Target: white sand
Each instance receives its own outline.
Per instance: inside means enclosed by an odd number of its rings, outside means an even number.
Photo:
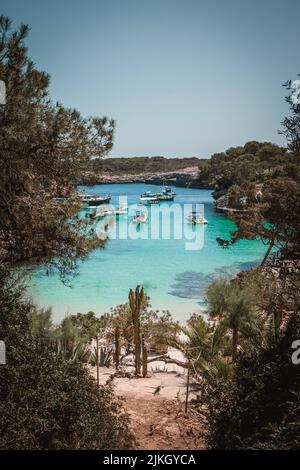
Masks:
[[[120,396],[137,396],[149,398],[157,396],[171,400],[176,399],[183,401],[185,398],[186,389],[187,371],[186,369],[176,364],[166,364],[162,361],[152,361],[148,366],[149,377],[143,378],[115,377],[112,382],[115,387],[116,394]],[[99,367],[99,381],[102,386],[108,381],[111,375],[115,373],[115,368]],[[168,352],[169,357],[180,361],[184,361],[184,357],[182,353],[175,349],[170,348]],[[129,372],[134,373],[134,368],[130,364],[123,368]],[[96,377],[96,367],[91,367],[90,370],[94,377]],[[196,395],[190,391],[189,397],[190,399]]]

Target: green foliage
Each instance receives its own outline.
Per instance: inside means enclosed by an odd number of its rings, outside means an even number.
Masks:
[[[234,280],[220,279],[209,286],[206,293],[206,299],[208,303],[208,311],[212,317],[218,317],[219,321],[218,329],[225,333],[229,330],[232,337],[232,360],[236,359],[239,343],[239,336],[242,335],[244,339],[248,340],[258,334],[258,316],[256,306],[256,299],[254,291],[246,285],[242,287]]]
[[[79,313],[65,317],[59,325],[53,325],[51,318],[51,309],[45,310],[38,310],[34,309],[31,316],[31,330],[36,339],[44,338],[51,345],[55,348],[57,354],[69,361],[76,360],[88,363],[93,355],[91,347],[91,343],[95,339],[97,335],[104,335],[111,321],[111,315],[107,314],[100,317],[96,317],[94,312],[89,312],[86,314]]]
[[[209,443],[211,447],[219,449],[298,449],[300,444],[300,366],[292,363],[291,357],[293,352],[292,345],[293,341],[300,338],[300,315],[297,313],[289,320],[286,331],[282,332],[278,341],[271,341],[265,348],[261,348],[255,355],[250,356],[246,354],[240,357],[234,375],[225,380],[216,377],[207,382],[202,398],[209,409],[208,423],[209,427]]]
[[[142,362],[141,361],[142,347],[141,324],[141,312],[145,305],[146,298],[144,293],[144,289],[137,286],[135,290],[130,289],[128,297],[129,301],[129,305],[131,314],[133,329],[134,348],[135,366],[135,375],[138,376],[140,375]]]
[[[29,261],[51,260],[53,266],[59,268],[63,276],[75,270],[76,258],[85,256],[91,248],[97,244],[98,240],[86,236],[85,227],[76,217],[80,206],[74,190],[79,176],[92,157],[102,157],[112,146],[114,122],[104,118],[83,118],[77,110],[64,108],[60,103],[52,104],[49,95],[49,76],[44,72],[37,70],[27,52],[26,41],[29,30],[28,25],[21,25],[17,31],[11,31],[11,21],[1,15],[0,20],[0,77],[6,84],[6,104],[0,108],[0,245],[0,255],[2,260],[11,264]],[[54,196],[64,196],[66,200],[56,200]]]
[[[248,202],[246,212],[233,215],[232,217],[236,224],[236,229],[230,233],[230,238],[226,240],[218,239],[218,242],[223,246],[229,246],[237,242],[242,239],[260,239],[267,247],[265,255],[262,261],[263,265],[273,255],[290,259],[299,259],[300,253],[300,244],[299,240],[300,226],[300,184],[293,180],[285,178],[269,181],[262,187],[262,195],[259,202]]]
[[[91,352],[89,346],[89,341],[87,336],[81,336],[80,331],[72,322],[70,318],[68,317],[63,320],[63,321],[56,329],[54,334],[55,336],[55,345],[56,353],[63,358],[68,361],[73,361],[88,362],[91,356]]]
[[[0,269],[0,323],[1,339],[5,341],[7,352],[7,364],[0,367],[0,449],[119,449],[130,448],[133,444],[132,436],[128,429],[128,418],[109,387],[97,387],[93,378],[79,360],[59,354],[44,335],[36,336],[36,324],[32,326],[34,307],[23,299],[22,285],[11,275]],[[49,320],[44,328],[49,332]],[[42,317],[49,318],[48,314]]]
[[[113,358],[112,354],[113,352],[111,348],[101,347],[99,349],[99,366],[102,367],[107,367],[107,368],[111,366]]]
[[[292,81],[288,80],[284,85],[288,93],[288,95],[285,100],[289,103],[291,112],[291,116],[285,117],[283,124],[283,129],[280,133],[284,134],[287,140],[289,150],[293,153],[299,155],[300,151],[300,106],[299,102],[293,100],[293,96]],[[297,169],[299,175],[299,166]]]
[[[214,186],[214,194],[217,200],[221,196],[225,197],[225,206],[237,211],[230,214],[237,227],[230,235],[229,239],[216,239],[222,247],[227,247],[243,239],[260,239],[267,247],[262,263],[263,265],[275,255],[287,259],[300,259],[300,217],[300,137],[300,105],[294,102],[291,93],[287,98],[292,114],[284,119],[282,133],[287,137],[288,149],[282,148],[270,143],[247,142],[244,147],[232,148],[222,153],[213,155],[211,159],[199,173],[199,182],[207,181]],[[290,94],[292,89],[292,82],[288,81],[285,85]]]
[[[150,345],[159,348],[164,348],[166,345],[166,338],[170,330],[174,325],[171,315],[168,311],[164,311],[160,312],[151,310],[149,302],[150,300],[144,292],[144,300],[140,314],[140,333],[143,335],[145,344],[149,347]],[[128,304],[123,304],[111,309],[107,315],[105,316],[110,319],[107,325],[107,331],[112,337],[115,336],[115,330],[117,326],[120,330],[120,343],[125,349],[125,355],[128,355],[134,352],[134,328],[132,320],[132,313],[129,304]]]
[[[63,320],[62,325],[63,327],[64,322],[70,322],[78,332],[78,335],[82,338],[87,342],[89,342],[99,334],[105,331],[105,329],[111,321],[111,316],[108,314],[100,316],[99,318],[95,316],[95,313],[90,311],[85,314],[79,313],[75,315],[71,315],[67,317]]]
[[[138,174],[166,172],[174,172],[187,167],[201,167],[208,160],[193,157],[189,158],[175,158],[153,157],[133,157],[127,158],[123,157],[121,158],[110,158],[91,160],[86,170],[82,175],[81,182],[84,184],[93,184],[97,183],[103,174],[115,174],[119,175],[128,174]]]
[[[178,324],[174,324],[167,329],[164,333],[163,339],[166,344],[181,351],[186,359],[186,363],[183,363],[183,367],[189,364],[190,372],[195,379],[201,381],[209,379],[210,375],[223,376],[227,377],[231,372],[232,366],[229,362],[227,357],[228,343],[228,339],[225,334],[226,332],[212,326],[200,315],[193,314],[187,322],[185,326]]]
[[[255,141],[247,143],[242,147],[231,148],[224,152],[212,155],[211,159],[202,167],[199,170],[199,182],[203,183],[208,181],[214,188],[217,193],[223,190],[227,190],[233,185],[242,186],[246,183],[262,184],[272,179],[275,175],[279,175],[283,177],[290,177],[292,173],[292,178],[300,180],[299,163],[299,158],[294,155],[290,155],[285,149],[271,143],[260,143]],[[296,173],[291,172],[291,166],[296,165]]]
[[[30,315],[30,326],[32,335],[37,339],[39,339],[49,343],[53,342],[55,335],[55,327],[52,321],[52,313],[51,308],[45,309],[40,309],[38,310],[33,307],[32,311]]]

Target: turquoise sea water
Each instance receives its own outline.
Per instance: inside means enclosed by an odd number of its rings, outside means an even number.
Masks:
[[[228,249],[219,248],[215,237],[226,238],[234,226],[228,218],[215,212],[210,191],[184,188],[173,188],[176,192],[174,212],[178,215],[184,204],[200,203],[204,204],[204,214],[209,224],[193,228],[183,220],[181,228],[187,237],[196,237],[203,241],[203,248],[195,250],[186,250],[187,238],[174,239],[174,218],[171,217],[171,239],[163,239],[161,230],[158,239],[145,238],[152,227],[150,222],[140,227],[140,232],[130,224],[130,217],[121,216],[115,225],[111,225],[110,230],[124,231],[128,226],[132,230],[132,234],[143,238],[131,239],[110,239],[107,243],[105,249],[95,249],[86,260],[80,263],[78,276],[72,280],[72,288],[62,284],[57,275],[47,275],[43,267],[36,269],[32,274],[29,293],[39,306],[52,306],[54,320],[58,321],[68,314],[92,310],[99,315],[107,311],[112,307],[127,301],[128,290],[138,284],[143,285],[151,300],[152,307],[159,310],[168,309],[176,319],[183,321],[193,312],[200,312],[203,307],[203,293],[206,286],[215,276],[233,274],[243,269],[247,269],[260,262],[266,249],[257,241],[243,241]],[[115,184],[81,188],[92,194],[112,194],[111,202],[117,206],[119,195],[126,195],[130,204],[137,204],[140,193],[151,190],[158,191],[160,187],[142,184]]]

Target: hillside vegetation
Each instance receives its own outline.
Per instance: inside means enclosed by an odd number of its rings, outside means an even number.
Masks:
[[[153,157],[127,157],[98,159],[91,162],[90,169],[96,172],[128,174],[153,173],[174,171],[183,169],[188,167],[203,166],[207,160],[194,157],[178,158],[166,158],[162,156],[155,156]]]
[[[276,178],[291,178],[297,181],[300,181],[299,159],[299,155],[288,151],[288,149],[268,142],[261,142],[253,141],[247,143],[243,146],[233,147],[223,152],[212,155],[211,159],[206,161],[199,170],[198,180],[200,185],[207,184],[215,188],[215,195],[227,192],[234,185],[241,186],[250,186],[267,183],[269,181]]]

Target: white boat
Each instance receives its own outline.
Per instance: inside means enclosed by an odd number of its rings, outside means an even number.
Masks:
[[[172,201],[174,200],[174,196],[170,194],[161,193],[157,193],[157,196],[156,196],[159,201]]]
[[[124,215],[128,213],[128,205],[126,204],[121,204],[119,207],[115,208],[112,206],[108,205],[104,205],[95,208],[96,210],[96,217],[102,218],[106,216],[111,216],[115,215],[117,216],[121,215],[125,214]]]
[[[102,204],[109,203],[111,196],[109,195],[102,196],[92,195],[91,195],[84,192],[78,194],[83,204],[87,205],[91,207],[95,207],[100,205]]]
[[[123,215],[128,213],[128,205],[124,203],[125,204],[122,204],[118,207],[114,209],[114,214],[117,215]]]
[[[142,211],[136,211],[136,213],[134,217],[133,215],[132,222],[137,224],[146,223],[148,220],[148,216],[146,212]]]
[[[170,188],[172,187],[166,186],[165,185],[163,192],[163,193],[175,196],[176,194],[177,193]]]
[[[142,194],[141,194],[140,198],[140,202],[145,202],[157,200],[156,193],[154,193],[150,191],[147,191]]]
[[[140,202],[147,203],[151,204],[151,203],[155,204],[160,201],[173,201],[174,197],[176,193],[169,187],[164,187],[162,191],[160,192],[155,192],[147,191],[140,196]]]
[[[194,211],[195,212],[191,212],[186,218],[187,221],[193,225],[200,224],[206,224],[209,222],[202,216],[204,215],[200,212]]]
[[[164,188],[161,193],[158,193],[156,194],[158,199],[161,200],[169,201],[173,201],[174,197],[177,194],[169,187],[164,187]]]
[[[96,214],[97,217],[102,218],[108,215],[113,215],[113,209],[108,205],[104,205],[106,206],[97,207]]]
[[[149,198],[148,200],[143,202],[143,204],[148,206],[157,205],[159,204],[159,199],[155,198]]]

